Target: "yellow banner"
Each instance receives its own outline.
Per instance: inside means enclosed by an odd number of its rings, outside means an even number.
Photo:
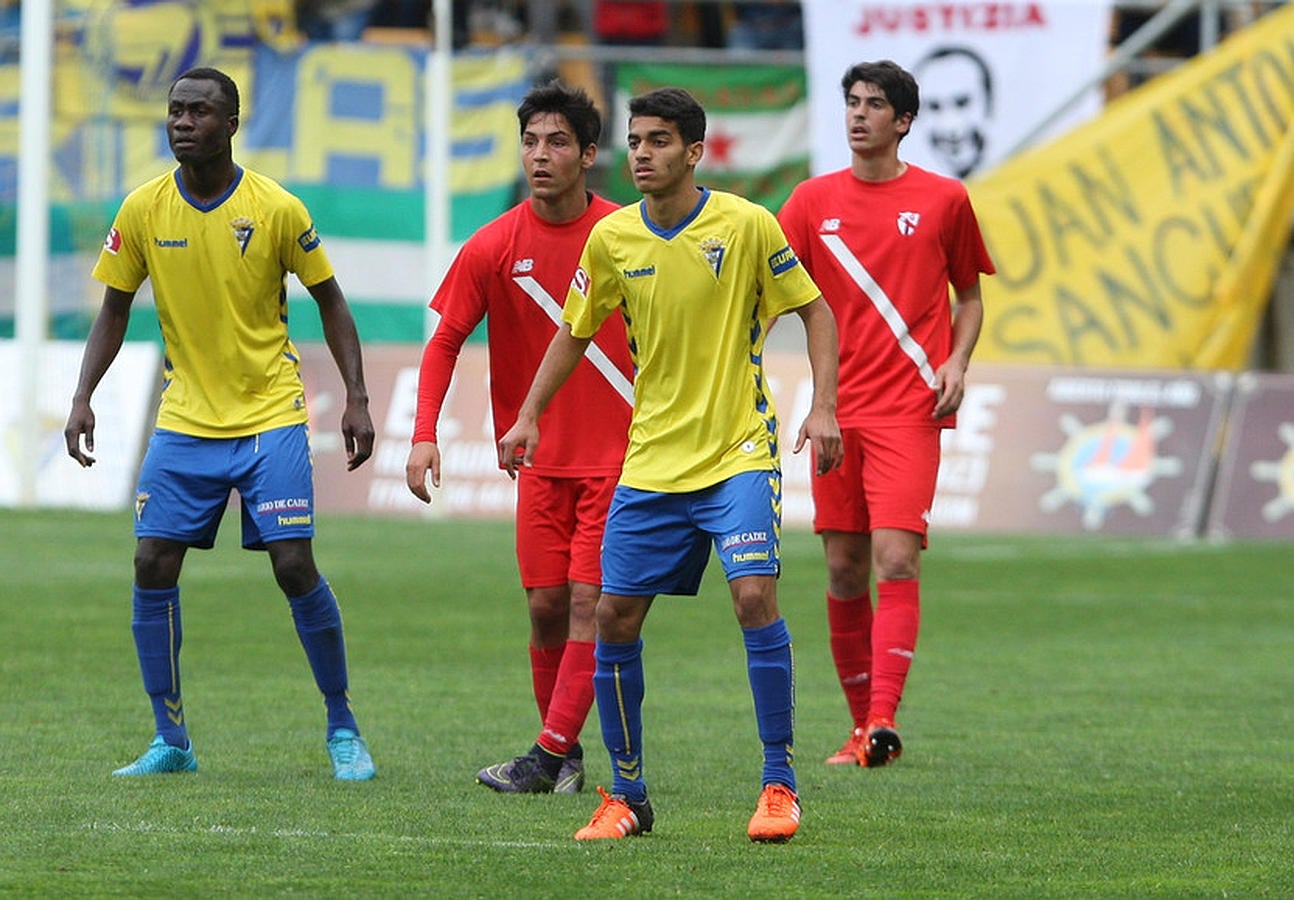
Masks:
[[[1017,157],[967,184],[999,274],[985,282],[986,324],[976,357],[984,361],[1120,367],[1242,369],[1289,238],[1294,205],[1294,5],[1285,5],[1206,53],[1112,102],[1099,117],[1054,142]]]

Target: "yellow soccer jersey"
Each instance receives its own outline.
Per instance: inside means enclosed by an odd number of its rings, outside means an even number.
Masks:
[[[696,210],[674,229],[662,230],[647,219],[644,202],[623,208],[598,221],[589,236],[563,312],[576,337],[591,337],[605,318],[620,309],[625,317],[630,348],[636,368],[634,408],[621,484],[641,490],[680,493],[706,488],[741,472],[775,469],[779,464],[776,411],[762,369],[762,353],[768,327],[773,318],[811,302],[820,292],[796,258],[774,216],[764,208],[730,193],[702,190]]]
[[[201,206],[185,195],[177,170],[146,183],[127,195],[105,242],[92,276],[109,286],[132,293],[150,278],[165,346],[165,382],[157,422],[158,427],[201,437],[237,437],[308,421],[298,355],[288,336],[285,277],[293,271],[306,287],[325,281],[334,274],[303,203],[271,179],[241,168],[230,191],[212,203]]]

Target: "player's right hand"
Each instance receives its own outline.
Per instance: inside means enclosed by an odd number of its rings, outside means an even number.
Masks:
[[[430,475],[430,486],[440,488],[441,461],[437,444],[429,441],[421,441],[413,444],[406,463],[406,483],[410,491],[419,499],[429,504],[433,501],[428,488],[428,475]]]
[[[64,432],[68,454],[83,467],[91,467],[96,460],[88,454],[94,451],[95,416],[88,403],[74,401]],[[85,441],[85,453],[81,448],[81,438],[83,434]]]
[[[504,435],[499,442],[499,463],[515,481],[518,466],[530,467],[533,463],[533,456],[539,442],[539,430],[536,422],[525,419],[519,419]]]

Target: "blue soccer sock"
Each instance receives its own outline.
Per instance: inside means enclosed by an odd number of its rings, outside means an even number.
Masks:
[[[759,629],[743,629],[749,677],[754,702],[759,736],[764,746],[763,784],[783,784],[795,791],[796,785],[793,762],[794,688],[794,672],[791,636],[784,619],[780,618],[774,623]]]
[[[287,598],[297,632],[318,686],[323,695],[327,712],[327,737],[331,738],[337,728],[348,728],[358,733],[358,727],[350,707],[346,657],[340,609],[328,582],[322,576],[315,588],[304,596]]]
[[[641,640],[628,643],[608,643],[598,639],[595,648],[594,688],[604,743],[610,755],[613,774],[612,793],[623,796],[636,803],[646,800],[646,784],[643,777],[641,747],[642,724],[641,711],[644,694],[644,681]]]
[[[157,733],[170,745],[185,749],[190,747],[181,697],[179,657],[182,639],[181,619],[178,586],[161,590],[144,589],[134,586],[132,628],[144,686],[152,704]]]

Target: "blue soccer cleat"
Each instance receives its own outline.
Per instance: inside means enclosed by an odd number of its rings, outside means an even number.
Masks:
[[[183,749],[167,744],[162,736],[156,735],[146,752],[130,765],[116,770],[112,774],[116,776],[131,776],[189,772],[195,772],[199,769],[191,741],[189,749]]]
[[[352,730],[345,728],[337,728],[327,742],[327,748],[333,766],[334,778],[342,780],[365,781],[375,777],[376,769],[364,739]]]

